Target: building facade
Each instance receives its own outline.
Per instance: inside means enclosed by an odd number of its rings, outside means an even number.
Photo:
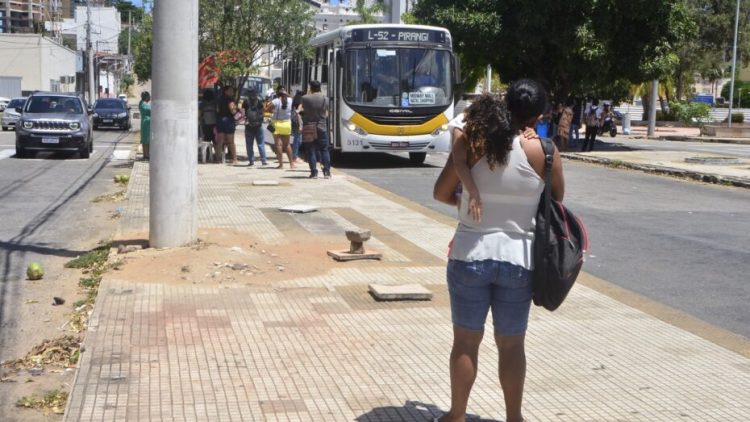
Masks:
[[[78,56],[75,51],[69,49],[51,39],[44,37],[40,34],[0,34],[0,55],[4,60],[0,61],[0,76],[21,77],[21,88],[24,95],[34,91],[74,92],[76,88],[76,73],[79,62]]]

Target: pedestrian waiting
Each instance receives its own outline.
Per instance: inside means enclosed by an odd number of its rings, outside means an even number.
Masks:
[[[243,103],[243,107],[245,114],[245,140],[249,166],[254,166],[254,145],[256,142],[262,165],[267,165],[266,147],[265,147],[263,121],[264,105],[260,98],[256,89],[251,89],[248,94],[248,99]]]
[[[322,160],[324,178],[329,179],[331,175],[330,171],[331,167],[330,160],[328,134],[327,126],[328,106],[329,108],[328,100],[321,92],[321,85],[319,81],[310,81],[310,93],[302,97],[302,102],[301,111],[303,114],[303,141],[307,150],[307,159],[310,170],[309,178],[318,178],[318,171],[317,167],[318,157]],[[311,134],[305,137],[305,133]]]
[[[271,122],[273,130],[272,131],[274,138],[274,147],[278,163],[277,169],[281,169],[284,167],[283,162],[283,154],[285,151],[289,160],[290,168],[295,169],[294,157],[290,143],[290,137],[292,133],[292,124],[291,120],[292,114],[292,101],[283,87],[280,87],[277,91],[275,99],[271,101],[271,106],[272,118]]]

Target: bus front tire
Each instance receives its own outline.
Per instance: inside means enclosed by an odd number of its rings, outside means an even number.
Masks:
[[[426,158],[426,153],[424,152],[413,152],[409,153],[409,159],[412,164],[423,164]]]

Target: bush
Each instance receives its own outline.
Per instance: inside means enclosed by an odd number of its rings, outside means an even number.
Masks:
[[[744,121],[744,115],[745,114],[737,112],[739,113],[732,113],[732,123],[743,123]],[[728,119],[726,118],[722,121],[725,123],[727,123]]]
[[[670,109],[670,110],[666,112],[666,113],[660,110],[657,110],[656,115],[656,120],[659,121],[675,121],[676,119],[674,113],[674,111]],[[645,120],[648,120],[648,116],[646,116]]]
[[[688,123],[695,121],[699,122],[706,120],[710,117],[710,107],[708,104],[695,102],[683,103],[678,102],[670,104],[670,111],[676,119]]]

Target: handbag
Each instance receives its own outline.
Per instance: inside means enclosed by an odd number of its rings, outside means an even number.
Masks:
[[[273,123],[273,120],[278,120],[276,119],[272,119],[272,120],[267,126],[268,131],[273,134],[273,132],[274,134],[276,129]],[[278,107],[276,111],[275,117],[278,117]]]
[[[561,203],[551,199],[551,173],[554,156],[554,145],[550,139],[542,138],[541,142],[545,157],[544,177],[545,186],[541,196],[536,216],[536,223],[533,250],[534,255],[533,288],[533,303],[552,311],[560,306],[573,286],[583,264],[583,255],[588,249],[588,237],[586,228],[582,221]]]
[[[302,137],[302,143],[311,143],[317,139],[317,123],[305,123],[302,127],[301,133]]]

